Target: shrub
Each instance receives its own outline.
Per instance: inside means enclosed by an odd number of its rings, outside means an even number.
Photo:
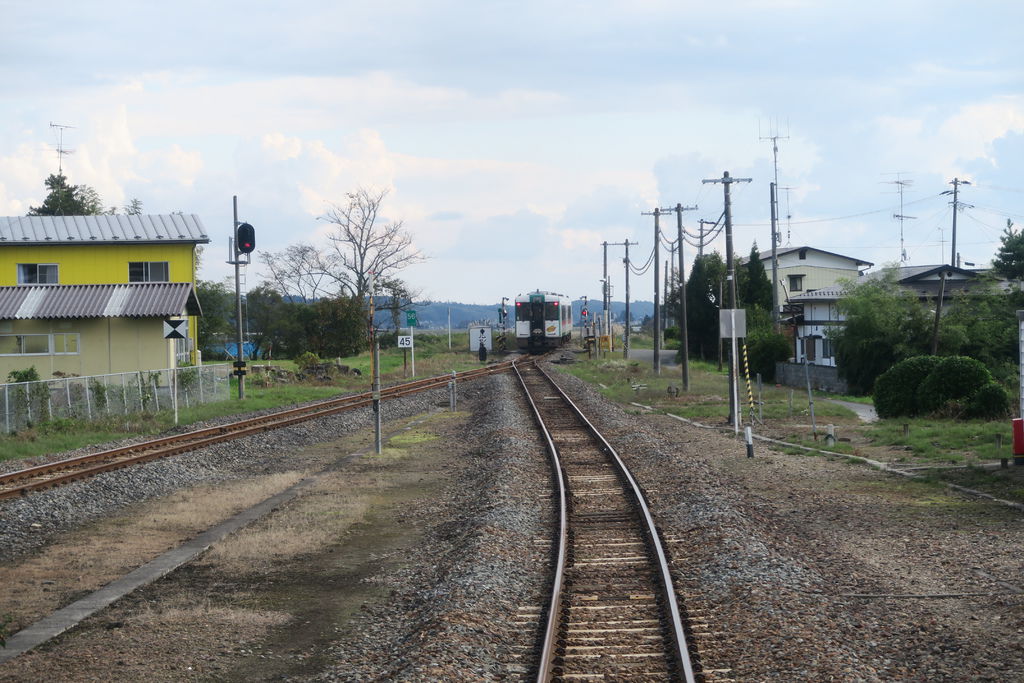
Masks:
[[[902,416],[913,416],[919,414],[918,389],[924,380],[941,360],[935,356],[916,356],[897,363],[879,376],[874,383],[873,399],[876,411],[881,418],[888,418]]]
[[[40,377],[34,366],[31,366],[30,368],[22,370],[14,370],[10,371],[7,378],[9,382],[14,383],[31,382],[40,381]]]
[[[1004,418],[1010,414],[1010,399],[1006,390],[995,381],[984,385],[974,392],[966,401],[964,415],[968,417],[983,419],[995,419]]]
[[[792,348],[789,339],[783,335],[770,332],[754,332],[746,339],[749,366],[749,370],[752,377],[759,373],[764,381],[773,382],[775,378],[775,362],[787,360],[792,354]]]
[[[306,352],[295,358],[296,366],[304,373],[308,372],[315,366],[319,365],[321,362],[320,358],[315,354],[311,352]]]
[[[677,326],[670,326],[664,328],[663,334],[666,341],[672,340],[677,342],[680,338],[680,328]]]
[[[942,357],[925,379],[918,385],[917,400],[920,411],[926,413],[934,411],[952,401],[959,402],[968,397],[982,387],[993,381],[991,374],[981,362],[972,358],[961,356]]]

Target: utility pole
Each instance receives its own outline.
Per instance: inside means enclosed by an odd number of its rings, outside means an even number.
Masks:
[[[952,222],[952,244],[950,262],[950,266],[957,267],[956,237],[957,219],[957,214],[960,206],[970,207],[972,205],[963,204],[958,201],[958,191],[959,185],[971,185],[969,181],[957,179],[956,177],[949,183],[954,186],[952,191],[948,190],[940,193],[944,195],[952,195],[953,199],[952,204],[953,209]]]
[[[656,375],[660,375],[661,370],[660,357],[661,344],[660,339],[660,299],[659,295],[660,279],[659,256],[660,232],[659,218],[662,211],[656,207],[653,212],[642,212],[642,215],[654,215],[654,251],[653,255],[654,269],[654,317],[653,321],[654,347],[653,370]]]
[[[625,256],[623,260],[625,268],[625,325],[623,351],[623,358],[628,359],[629,355],[631,326],[630,303],[629,275],[630,271],[629,246],[639,244],[635,242],[630,242],[627,237],[622,244],[625,248]]]
[[[700,236],[698,244],[698,258],[703,258],[703,249],[705,245],[704,240],[704,226],[709,225],[714,226],[718,224],[717,221],[710,221],[703,219],[699,219],[700,230]]]
[[[680,296],[679,317],[681,354],[682,360],[682,380],[684,392],[689,390],[688,336],[687,323],[685,263],[684,250],[684,234],[682,222],[682,212],[697,210],[698,206],[685,207],[678,203],[667,211],[675,211],[677,218],[678,265],[678,284]]]
[[[703,179],[701,183],[722,183],[724,187],[724,214],[726,238],[726,255],[727,277],[729,285],[730,309],[735,311],[737,304],[736,283],[733,254],[731,200],[730,187],[732,183],[741,182],[752,182],[752,178],[732,178],[726,170],[721,179]],[[731,334],[732,341],[729,373],[730,377],[730,419],[738,432],[739,412],[736,405],[738,396],[736,382],[738,373],[736,368],[737,354],[735,319],[733,314]]]
[[[602,316],[604,323],[604,330],[609,338],[609,354],[611,350],[611,322],[609,309],[610,305],[610,283],[608,274],[607,253],[607,248],[610,244],[606,241],[602,243],[603,249],[603,302],[602,300],[603,310]],[[599,340],[599,350],[600,348],[600,338]]]
[[[773,153],[773,168],[774,174],[773,181],[770,185],[771,230],[772,248],[772,314],[773,328],[776,334],[779,330],[780,313],[778,303],[778,276],[777,245],[782,241],[778,229],[778,201],[777,197],[778,179],[778,139],[789,139],[788,136],[779,136],[776,124],[776,131],[768,136],[761,136],[760,140],[771,140]]]
[[[777,225],[777,186],[774,181],[770,185],[771,218],[772,240],[772,288],[771,292],[772,296],[772,313],[773,331],[779,334],[780,320],[780,315],[778,297],[778,270],[777,247],[778,240]]]

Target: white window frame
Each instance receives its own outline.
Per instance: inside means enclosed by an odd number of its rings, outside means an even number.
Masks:
[[[28,334],[0,334],[0,339],[13,337],[17,339],[16,344],[20,350],[15,353],[0,353],[0,357],[42,356],[61,355],[81,355],[81,339],[79,333],[30,333]],[[25,337],[46,337],[47,349],[45,352],[25,352]],[[55,341],[54,337],[58,335],[64,337],[75,337],[75,351],[55,351]],[[63,348],[67,348],[66,340]]]
[[[59,264],[53,263],[19,263],[17,266],[17,281],[19,285],[32,285],[37,284],[54,285],[59,284]],[[39,282],[41,268],[52,269],[54,278],[53,282]],[[35,272],[34,275],[34,281],[28,281],[27,272],[28,268],[33,268]]]
[[[170,269],[168,261],[139,261],[137,262],[129,262],[128,266],[129,270],[128,276],[129,282],[133,283],[142,282],[169,282]],[[152,271],[155,265],[163,266],[164,273],[164,279],[154,279]],[[142,279],[132,279],[132,265],[142,265]]]
[[[800,292],[804,291],[804,282],[805,274],[790,274],[788,277],[788,281],[790,292]],[[799,287],[795,286],[798,281]]]

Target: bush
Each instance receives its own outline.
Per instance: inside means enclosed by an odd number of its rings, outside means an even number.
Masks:
[[[775,366],[777,361],[784,361],[792,356],[792,348],[790,340],[786,336],[770,332],[754,332],[746,339],[749,368],[752,377],[759,373],[764,381],[772,382],[775,378]]]
[[[918,390],[921,384],[934,368],[938,365],[940,358],[933,356],[916,356],[897,363],[879,376],[875,381],[873,393],[874,404],[879,417],[886,418],[917,415],[920,411],[918,400]]]
[[[678,341],[680,338],[680,328],[677,326],[672,326],[668,327],[665,327],[663,333],[666,341]]]
[[[308,372],[315,366],[319,365],[321,362],[320,358],[315,354],[311,352],[305,352],[297,357],[294,361],[299,370],[304,373]]]
[[[929,413],[945,406],[952,401],[958,403],[967,398],[984,386],[993,381],[991,374],[981,362],[972,358],[961,356],[942,357],[925,379],[919,385],[917,393],[917,401],[920,412]]]
[[[991,382],[981,387],[970,396],[965,403],[964,413],[966,417],[985,419],[998,419],[1007,417],[1010,413],[1010,399],[1006,390],[996,382]]]
[[[31,366],[30,368],[22,370],[14,370],[10,371],[7,378],[8,382],[14,383],[31,382],[40,381],[40,377],[34,366]]]

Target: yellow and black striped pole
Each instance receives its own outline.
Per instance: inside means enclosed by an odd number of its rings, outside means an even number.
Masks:
[[[748,399],[750,410],[750,422],[753,423],[755,418],[755,405],[752,392],[752,386],[750,378],[748,358],[747,347],[744,339],[742,347],[743,359],[743,367],[748,393]]]

